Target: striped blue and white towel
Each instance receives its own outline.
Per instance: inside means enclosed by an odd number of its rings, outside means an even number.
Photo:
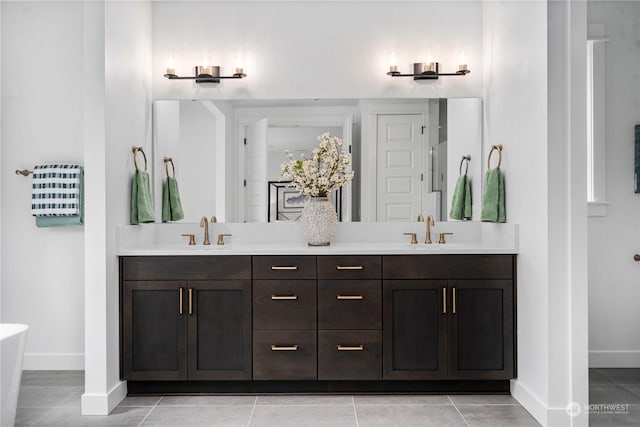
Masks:
[[[37,217],[60,216],[72,216],[81,214],[81,198],[80,200],[82,166],[75,164],[46,164],[35,166],[32,181],[32,205],[31,209],[32,215]]]

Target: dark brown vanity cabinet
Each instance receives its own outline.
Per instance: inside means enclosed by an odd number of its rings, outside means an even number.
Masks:
[[[338,381],[365,384],[396,384],[411,381],[454,383],[459,380],[497,380],[508,387],[508,379],[515,377],[515,255],[448,255],[441,255],[199,256],[157,256],[121,257],[121,356],[122,378],[133,382],[192,380],[228,381],[233,380],[260,380],[255,387],[273,387],[274,382],[298,381],[311,388]]]
[[[121,297],[121,353],[122,378],[130,380],[232,380],[251,379],[251,304],[250,257],[121,257],[122,292]],[[184,279],[161,280],[171,267],[171,276]]]
[[[509,379],[514,377],[514,320],[514,255],[434,255],[430,256],[385,256],[383,260],[384,314],[384,379],[391,379],[456,380],[469,379]]]

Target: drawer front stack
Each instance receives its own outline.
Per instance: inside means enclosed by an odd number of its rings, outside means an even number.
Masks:
[[[317,339],[316,260],[314,256],[254,256],[253,264],[253,380],[317,380]]]
[[[318,259],[318,380],[378,380],[382,378],[382,311],[381,256],[325,256]]]

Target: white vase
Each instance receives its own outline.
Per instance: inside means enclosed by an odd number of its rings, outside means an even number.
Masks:
[[[337,216],[335,207],[328,197],[309,197],[300,217],[300,222],[304,236],[309,246],[326,246],[330,244],[330,240],[335,236],[337,225]]]

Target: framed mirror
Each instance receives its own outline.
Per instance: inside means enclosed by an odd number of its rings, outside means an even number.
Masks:
[[[154,186],[156,210],[161,208],[162,186],[165,176],[162,158],[166,156],[174,160],[186,222],[198,221],[200,217],[215,215],[223,222],[256,222],[296,220],[304,201],[292,187],[287,187],[280,176],[280,165],[286,161],[286,150],[298,158],[318,145],[317,137],[326,132],[342,138],[345,148],[352,153],[353,182],[332,196],[340,219],[344,221],[408,221],[432,214],[439,221],[447,220],[452,190],[459,174],[466,170],[459,168],[462,156],[471,156],[467,173],[472,183],[473,219],[479,219],[482,161],[481,99],[476,98],[451,98],[447,99],[359,99],[337,100],[156,100],[153,106],[154,154]]]

